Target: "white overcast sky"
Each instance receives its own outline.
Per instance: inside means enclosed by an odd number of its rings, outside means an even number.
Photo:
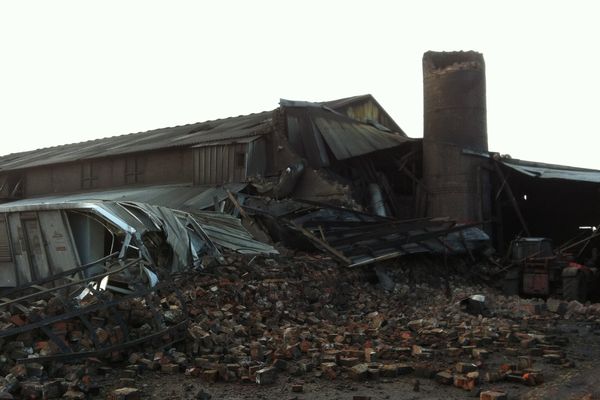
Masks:
[[[0,154],[274,109],[280,98],[317,101],[371,93],[411,137],[422,137],[422,53],[428,50],[475,50],[484,53],[487,70],[488,136],[491,149],[517,158],[600,169],[597,119],[600,89],[600,37],[599,8],[594,1],[364,1],[173,1],[0,0]]]

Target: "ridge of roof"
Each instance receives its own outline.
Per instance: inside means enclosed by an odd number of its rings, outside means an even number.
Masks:
[[[375,100],[374,96],[370,94],[364,94],[362,95],[357,95],[334,100],[325,101],[319,102],[322,104],[328,106],[332,108],[345,106],[346,105],[360,100],[369,99]]]
[[[124,137],[144,134],[166,130],[178,129],[188,127],[204,124],[230,120],[245,117],[257,116],[261,114],[265,114],[274,111],[272,110],[264,111],[221,118],[201,121],[185,124],[176,125],[148,130],[113,135],[76,142],[67,143],[51,146],[42,147],[34,149],[0,155],[0,161],[11,156],[22,155],[43,150],[61,149],[69,146],[78,145],[98,143],[110,139],[122,138]]]

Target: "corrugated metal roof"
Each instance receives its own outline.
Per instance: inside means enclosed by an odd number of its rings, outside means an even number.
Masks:
[[[558,165],[526,161],[515,159],[500,159],[502,164],[510,168],[533,178],[548,179],[556,179],[596,183],[600,183],[600,170],[587,169]]]
[[[315,122],[321,134],[337,159],[342,160],[374,152],[375,151],[396,147],[412,140],[409,138],[395,134],[384,132],[370,125],[361,123],[350,119],[346,120],[317,117]]]
[[[162,186],[134,187],[103,191],[72,194],[57,196],[48,196],[15,201],[6,204],[10,206],[21,206],[45,203],[52,204],[63,202],[71,202],[95,200],[149,203],[153,205],[192,212],[212,208],[215,196],[218,202],[228,198],[227,191],[236,193],[244,189],[248,185],[244,183],[233,183],[220,186],[161,185]]]
[[[218,141],[236,140],[250,136],[254,136],[268,132],[272,119],[272,110],[259,113],[204,122],[159,129],[143,132],[105,138],[83,142],[52,147],[7,155],[0,157],[0,171],[19,169],[89,159],[175,147],[182,147]]]
[[[197,148],[211,146],[229,144],[246,144],[254,141],[263,136],[261,135],[257,135],[253,136],[250,136],[237,139],[225,139],[206,142],[201,143],[192,147]]]

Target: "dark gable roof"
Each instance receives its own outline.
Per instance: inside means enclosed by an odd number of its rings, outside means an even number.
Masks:
[[[187,147],[204,143],[227,140],[234,141],[238,139],[265,133],[270,128],[272,119],[272,111],[259,113],[153,130],[51,147],[24,152],[11,154],[0,157],[0,171],[20,169],[112,156],[177,147]]]

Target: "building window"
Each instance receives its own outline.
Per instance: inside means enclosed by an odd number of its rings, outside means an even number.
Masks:
[[[23,184],[24,178],[19,174],[14,174],[10,174],[1,176],[0,179],[0,198],[4,199],[23,198]]]
[[[81,187],[84,189],[89,189],[95,187],[95,183],[98,179],[94,172],[93,163],[91,162],[85,162],[82,164],[81,183]]]
[[[145,167],[145,159],[141,157],[137,156],[138,157],[129,157],[126,159],[125,174],[125,184],[132,184],[141,183],[143,180],[144,171]]]
[[[236,152],[234,156],[234,162],[235,168],[242,169],[246,167],[246,154],[242,152]]]

